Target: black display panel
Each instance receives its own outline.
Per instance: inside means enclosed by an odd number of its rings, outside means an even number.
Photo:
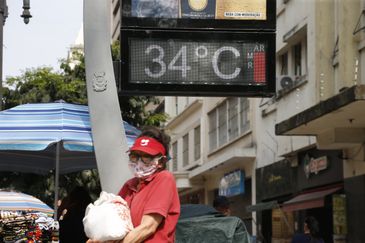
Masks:
[[[121,55],[122,59],[121,66],[121,86],[122,94],[178,95],[199,96],[270,96],[275,93],[275,33],[264,33],[192,31],[122,30],[121,35]]]
[[[151,28],[174,29],[178,28],[187,29],[199,29],[204,28],[223,29],[227,30],[230,29],[272,31],[276,29],[276,0],[123,0],[121,6],[121,12],[122,28]]]

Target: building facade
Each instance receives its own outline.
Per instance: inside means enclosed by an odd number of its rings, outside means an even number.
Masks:
[[[120,36],[121,21],[120,8],[120,0],[112,0],[111,3],[111,34],[112,42],[119,40]]]
[[[269,99],[263,99],[255,109],[257,113],[257,134],[256,187],[257,191],[256,204],[251,209],[257,216],[258,227],[257,234],[271,242],[290,242],[291,235],[296,232],[303,232],[303,222],[306,216],[315,216],[319,222],[322,236],[326,242],[365,242],[365,236],[358,226],[364,224],[363,214],[365,209],[364,184],[365,173],[364,152],[364,96],[365,86],[363,45],[364,41],[364,1],[313,1],[277,0],[276,72],[277,76],[277,94]]]
[[[365,48],[365,0],[344,1],[338,0],[316,1],[292,0],[276,0],[277,10],[276,62],[277,92],[272,98],[221,97],[165,97],[165,112],[171,117],[165,126],[172,137],[172,160],[168,167],[175,175],[182,203],[202,203],[211,205],[215,196],[219,194],[230,196],[233,215],[241,217],[257,240],[263,242],[289,242],[294,232],[303,232],[303,222],[306,216],[313,216],[318,219],[325,242],[365,242],[365,232],[360,227],[365,224],[365,125]],[[117,39],[120,22],[118,1],[113,1],[113,38]]]
[[[175,174],[180,195],[181,203],[200,203],[212,205],[214,199],[218,194],[230,196],[233,215],[240,216],[251,229],[252,214],[247,212],[244,205],[251,205],[253,181],[252,176],[255,171],[255,164],[256,148],[252,126],[253,121],[251,119],[252,107],[249,99],[243,97],[219,98],[175,97],[165,97],[165,111],[172,119],[166,124],[166,128],[172,136],[172,162],[169,168]]]

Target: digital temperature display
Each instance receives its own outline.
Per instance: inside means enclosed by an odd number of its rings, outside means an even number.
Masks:
[[[267,44],[264,42],[254,42],[248,43],[243,41],[227,42],[202,42],[178,40],[171,39],[167,41],[149,40],[132,38],[129,40],[130,52],[130,63],[131,71],[130,82],[135,83],[158,83],[162,82],[180,84],[200,84],[223,85],[262,85],[266,83],[266,76],[265,69]]]
[[[121,53],[122,61],[121,68],[122,90],[127,93],[159,94],[168,95],[200,95],[271,96],[275,91],[275,33],[268,33],[224,32],[214,33],[207,31],[168,31],[142,30],[124,30],[121,34]]]

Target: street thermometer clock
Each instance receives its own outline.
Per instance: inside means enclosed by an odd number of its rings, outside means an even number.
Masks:
[[[271,96],[275,91],[275,22],[272,12],[266,10],[272,8],[273,1],[259,0],[255,1],[255,6],[248,7],[240,1],[172,0],[161,1],[155,0],[125,0],[122,5],[121,52],[121,93],[127,95],[177,95],[200,96]],[[245,0],[243,2],[254,2]]]

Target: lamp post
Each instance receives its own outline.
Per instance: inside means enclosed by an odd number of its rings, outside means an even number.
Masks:
[[[6,2],[6,0],[0,0],[0,110],[2,110],[3,106],[3,84],[2,86],[3,78],[3,28],[5,24],[6,19],[8,16],[8,8]],[[30,7],[30,0],[23,0],[23,12],[21,16],[24,20],[24,24],[28,24],[30,19],[32,16],[29,11]]]

